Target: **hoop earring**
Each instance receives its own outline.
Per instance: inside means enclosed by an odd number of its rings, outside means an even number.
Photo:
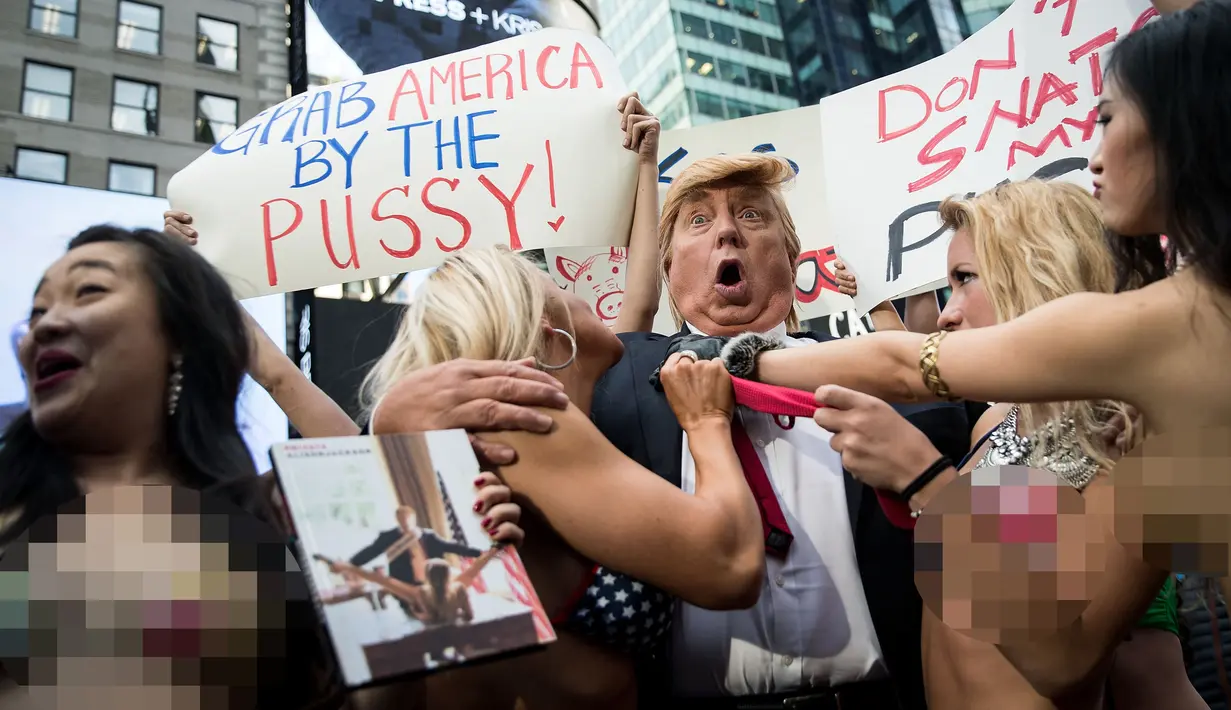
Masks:
[[[573,335],[567,331],[557,328],[552,328],[554,332],[568,339],[571,349],[571,353],[568,359],[564,363],[556,365],[552,365],[544,364],[536,358],[536,364],[539,369],[546,371],[556,371],[564,369],[570,366],[575,361],[577,354],[577,342]]]
[[[169,417],[174,416],[177,410],[179,401],[183,387],[182,358],[177,355],[172,360],[173,370],[169,377],[168,382],[167,412]]]

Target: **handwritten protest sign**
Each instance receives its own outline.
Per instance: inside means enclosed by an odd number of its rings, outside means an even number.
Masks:
[[[626,242],[635,190],[636,156],[623,148],[616,102],[626,91],[613,55],[598,38],[572,30],[546,29],[488,45],[313,90],[259,113],[175,176],[167,189],[172,206],[193,215],[196,228],[212,237],[198,248],[229,280],[239,299],[405,272],[435,266],[459,248],[503,244],[517,250],[563,245],[604,246]]]
[[[917,67],[824,99],[819,106],[831,230],[843,258],[859,278],[858,311],[864,313],[880,302],[945,278],[946,244],[935,213],[940,200],[952,195],[979,193],[1003,181],[1035,176],[1070,180],[1091,188],[1087,163],[1097,141],[1097,101],[1103,89],[1103,69],[1115,40],[1149,22],[1156,13],[1146,0],[1018,0],[996,20],[953,51]]]

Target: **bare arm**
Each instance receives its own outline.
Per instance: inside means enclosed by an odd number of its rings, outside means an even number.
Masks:
[[[697,467],[696,494],[691,496],[624,456],[593,425],[581,411],[572,406],[565,412],[542,410],[556,420],[556,430],[545,436],[512,431],[478,435],[511,446],[520,454],[516,464],[504,467],[500,474],[513,490],[527,497],[565,541],[586,558],[638,578],[695,605],[712,609],[748,608],[758,600],[764,569],[764,543],[758,510],[745,481],[732,444],[730,425],[713,419],[688,431],[689,444]]]
[[[660,125],[657,119],[644,108],[635,93],[621,100],[622,121],[626,136],[625,147],[638,153],[639,161],[637,190],[628,248],[628,258],[623,303],[613,327],[614,333],[651,332],[660,301],[658,218],[658,141]]]
[[[244,314],[255,349],[250,374],[271,396],[295,428],[305,438],[352,436],[360,434],[360,428],[333,400],[307,378],[302,372],[269,337],[256,321],[245,310]]]
[[[884,301],[876,306],[869,312],[869,316],[872,322],[874,332],[905,331],[906,327],[896,310],[891,301]]]
[[[975,401],[1034,403],[1111,398],[1138,406],[1150,422],[1150,411],[1140,402],[1143,374],[1166,338],[1142,338],[1157,319],[1148,313],[1167,305],[1150,302],[1149,288],[1136,292],[1114,295],[1082,293],[1058,299],[1002,325],[949,333],[939,349],[938,370],[953,395]],[[757,376],[762,382],[805,390],[836,384],[897,402],[936,401],[920,375],[919,357],[926,335],[902,332],[886,332],[799,348],[764,352],[757,361]]]
[[[905,328],[911,332],[922,333],[930,333],[937,330],[940,313],[937,291],[923,294],[917,294],[906,299],[906,309]]]
[[[321,390],[313,384],[285,354],[283,348],[275,344],[242,305],[241,310],[249,331],[252,349],[250,374],[271,396],[290,422],[306,438],[359,435],[360,429],[340,407]],[[200,237],[191,225],[193,219],[186,213],[172,210],[164,213],[165,233],[195,246]]]

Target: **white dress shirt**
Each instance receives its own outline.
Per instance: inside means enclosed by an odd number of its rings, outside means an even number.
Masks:
[[[677,602],[673,633],[673,678],[675,694],[685,697],[770,694],[835,686],[860,680],[888,677],[858,572],[840,456],[829,447],[830,434],[805,417],[796,419],[792,429],[783,430],[774,417],[739,407],[737,415],[752,440],[774,488],[794,540],[785,559],[767,556],[765,581],[758,603],[749,610],[716,612]],[[682,490],[695,492],[695,466],[684,434]],[[782,338],[789,348],[812,343],[787,337],[784,325],[769,333]],[[692,333],[702,332],[689,324]]]

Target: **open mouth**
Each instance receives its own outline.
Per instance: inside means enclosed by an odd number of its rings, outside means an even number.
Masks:
[[[729,288],[734,288],[743,283],[744,279],[743,264],[737,259],[724,259],[718,266],[716,278],[716,283],[721,286]]]
[[[39,354],[35,364],[35,387],[41,389],[61,382],[75,374],[82,366],[81,360],[66,352],[57,350],[49,350]]]

